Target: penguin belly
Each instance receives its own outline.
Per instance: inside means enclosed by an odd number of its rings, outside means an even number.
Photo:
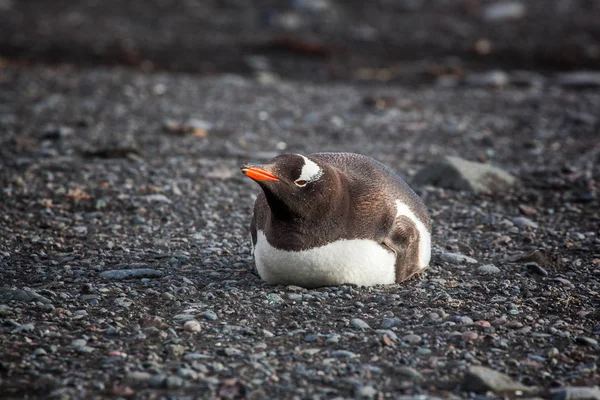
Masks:
[[[254,250],[255,261],[259,275],[265,281],[272,284],[293,285],[309,288],[346,284],[353,284],[361,286],[370,286],[380,284],[395,284],[396,273],[395,269],[396,255],[392,252],[373,240],[363,239],[339,240],[322,246],[300,251],[288,251],[275,248],[268,241],[264,232],[258,230],[257,235],[257,240]]]

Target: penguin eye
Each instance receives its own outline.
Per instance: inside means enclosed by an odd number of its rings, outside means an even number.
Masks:
[[[305,180],[297,180],[294,182],[297,186],[302,187],[304,187],[307,183],[307,181]]]

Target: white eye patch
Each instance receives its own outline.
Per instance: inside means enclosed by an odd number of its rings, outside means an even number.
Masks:
[[[323,174],[322,170],[315,162],[302,155],[298,155],[304,159],[304,164],[301,171],[300,175],[295,181],[298,186],[302,186],[306,185],[306,183],[315,181],[319,179]]]

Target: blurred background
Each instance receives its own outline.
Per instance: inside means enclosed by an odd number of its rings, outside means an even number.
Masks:
[[[67,63],[84,66],[95,65],[125,65],[146,70],[163,70],[207,74],[226,72],[246,74],[273,74],[289,78],[315,81],[336,80],[427,82],[445,77],[460,77],[467,71],[498,69],[507,70],[534,70],[545,73],[568,70],[600,68],[600,0],[532,0],[510,1],[460,0],[191,0],[53,0],[0,0],[0,63]]]

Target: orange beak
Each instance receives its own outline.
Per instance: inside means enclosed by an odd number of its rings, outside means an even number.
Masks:
[[[256,181],[279,181],[279,178],[267,171],[261,167],[257,166],[246,165],[241,168],[241,172],[245,174],[248,177]]]

